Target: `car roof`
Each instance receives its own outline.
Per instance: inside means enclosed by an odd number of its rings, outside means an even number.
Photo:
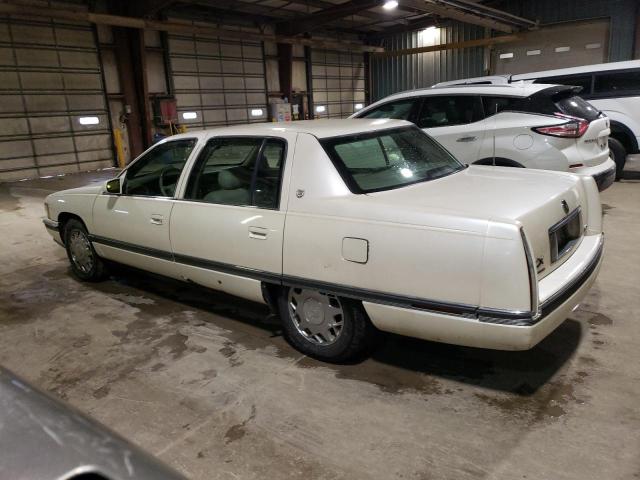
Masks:
[[[288,122],[257,123],[220,127],[204,130],[196,130],[181,134],[168,137],[173,140],[183,138],[203,138],[220,135],[257,136],[278,136],[284,132],[307,133],[319,138],[325,138],[373,131],[414,125],[408,121],[389,119],[319,119]]]
[[[391,101],[416,97],[442,95],[466,95],[470,94],[481,95],[491,95],[527,97],[537,92],[557,85],[549,84],[538,84],[519,82],[515,84],[505,84],[495,85],[491,84],[483,85],[462,85],[435,87],[405,91],[390,95],[370,105],[364,109],[353,115],[368,111],[374,107]]]
[[[534,72],[523,74],[516,74],[511,77],[512,81],[518,80],[531,79],[550,76],[569,75],[574,74],[627,69],[636,68],[640,68],[640,60],[631,60],[627,61],[613,62],[575,67],[571,67],[559,69]]]

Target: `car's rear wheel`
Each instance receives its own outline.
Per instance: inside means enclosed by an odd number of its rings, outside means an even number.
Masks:
[[[88,233],[83,223],[75,219],[71,219],[64,225],[64,241],[67,253],[73,272],[80,280],[87,281],[99,281],[105,278],[107,274],[107,270],[103,261],[96,253],[89,239]]]
[[[305,354],[324,361],[339,363],[355,359],[363,355],[373,346],[377,331],[368,318],[360,302],[340,297],[330,293],[297,287],[282,289],[279,298],[279,310],[286,339],[295,348]]]
[[[614,161],[616,165],[616,181],[622,178],[624,168],[626,161],[627,152],[623,144],[618,140],[614,138],[609,138],[609,148],[611,156]]]

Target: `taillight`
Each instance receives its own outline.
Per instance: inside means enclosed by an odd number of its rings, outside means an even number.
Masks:
[[[541,134],[559,137],[570,138],[579,138],[586,132],[589,126],[589,121],[584,119],[563,114],[557,113],[554,116],[564,119],[568,119],[569,121],[563,124],[544,127],[535,127],[531,130]]]

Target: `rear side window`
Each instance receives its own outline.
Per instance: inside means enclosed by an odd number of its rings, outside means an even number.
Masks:
[[[432,128],[472,123],[483,119],[482,107],[480,97],[468,95],[466,96],[430,96],[424,97],[421,109],[416,124],[421,128]]]
[[[262,208],[277,209],[279,202],[281,179],[286,148],[285,141],[274,138],[244,137],[218,137],[208,141],[198,158],[190,175],[185,198],[215,204],[258,207]]]
[[[611,95],[620,94],[627,94],[633,92],[640,92],[640,70],[635,71],[621,72],[613,72],[598,74],[596,74],[594,86],[594,93],[601,94],[607,94]]]
[[[521,98],[508,97],[484,96],[482,99],[485,115],[488,117],[504,111],[519,111],[523,110]]]
[[[586,95],[590,94],[591,92],[592,75],[590,74],[583,75],[561,76],[540,78],[535,80],[534,83],[551,84],[556,84],[582,87],[581,94]]]
[[[378,118],[393,119],[410,120],[411,115],[416,99],[406,99],[387,103],[366,112],[358,116],[358,118],[370,118],[374,119]]]

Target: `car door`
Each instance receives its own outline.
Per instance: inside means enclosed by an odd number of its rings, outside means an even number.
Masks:
[[[176,277],[169,237],[169,222],[175,191],[185,165],[197,143],[196,137],[162,142],[145,153],[129,166],[120,177],[121,183],[121,194],[103,193],[97,197],[93,207],[93,223],[92,240],[99,254],[103,257],[157,273]]]
[[[483,118],[482,104],[479,96],[473,95],[431,95],[422,97],[422,104],[416,119],[415,123],[433,137],[455,156],[461,162],[469,164],[477,160],[479,152],[485,133],[485,125]]]
[[[282,273],[282,249],[287,197],[287,166],[292,158],[296,135],[284,131],[282,137],[220,136],[210,138],[201,150],[185,184],[182,198],[177,200],[171,214],[170,231],[173,253],[183,278],[189,281],[255,301],[263,302],[261,280],[278,281]]]
[[[523,135],[530,137],[530,128],[539,124],[540,120],[530,115],[523,114],[522,97],[494,96],[482,96],[483,108],[485,115],[486,134],[480,148],[479,159],[488,161],[492,159],[509,160],[528,166],[526,160],[530,153],[525,151],[521,152],[517,147],[516,137]]]

